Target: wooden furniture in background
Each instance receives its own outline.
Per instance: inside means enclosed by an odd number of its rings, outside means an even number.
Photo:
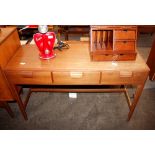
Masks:
[[[155,25],[138,25],[138,33],[150,33],[152,35],[154,32],[155,34]]]
[[[9,110],[11,115],[12,115],[6,102],[9,101],[15,101],[16,99],[16,97],[12,94],[14,94],[14,90],[12,90],[8,81],[5,75],[4,70],[4,69],[9,61],[21,45],[20,46],[20,42],[18,34],[16,28],[11,27],[9,28],[1,28],[0,37],[0,97],[1,107],[3,103],[5,105],[3,105],[8,111],[9,113]],[[24,110],[24,109],[21,105],[20,108],[23,109],[22,111],[26,114]],[[16,91],[19,92],[19,87],[16,87]],[[26,115],[25,114],[25,119],[26,117]]]
[[[89,37],[90,27],[91,26],[85,25],[62,25],[64,26],[59,26],[59,33],[64,35],[65,36],[65,40],[67,41],[70,40],[69,37],[71,35],[75,35],[76,34],[77,35],[78,34],[82,35],[87,34]]]
[[[150,69],[149,78],[151,80],[155,80],[155,37],[151,48],[151,50],[147,61],[147,65],[148,65]]]
[[[61,52],[56,50],[56,56],[54,59],[46,60],[41,60],[38,55],[39,51],[35,45],[25,45],[20,47],[16,52],[5,68],[5,73],[9,82],[11,87],[14,91],[16,99],[19,105],[26,107],[27,101],[23,103],[19,95],[16,90],[16,85],[26,85],[31,88],[31,91],[40,91],[73,92],[124,92],[128,102],[129,109],[128,120],[130,120],[138,101],[143,89],[146,80],[148,76],[149,69],[145,62],[138,53],[135,61],[124,61],[114,62],[108,61],[98,62],[94,62],[90,60],[89,49],[89,42],[80,42],[72,41],[67,43],[70,45],[70,49],[65,49]],[[126,85],[131,85],[136,86],[136,90],[133,101],[131,101],[127,93]],[[116,86],[122,86],[119,88],[109,89],[105,89],[105,85]],[[21,112],[23,112],[21,107]]]
[[[94,61],[105,61],[109,60],[111,61],[116,60],[114,61],[125,60],[135,60],[136,58],[136,49],[137,31],[137,27],[135,26],[91,26],[90,35],[90,51],[91,59]]]
[[[14,100],[11,92],[7,81],[5,76],[2,70],[1,71],[1,66],[0,69],[0,107],[5,109],[12,118],[14,117],[13,111],[11,109],[9,105],[6,101],[10,101]]]
[[[25,29],[21,31],[21,29],[29,25],[16,25],[20,40],[32,40],[33,38],[33,34],[37,33],[38,31],[38,25],[32,25],[32,26]],[[49,31],[53,31],[53,25],[48,25],[48,29]]]
[[[11,93],[9,85],[7,80],[0,66],[0,101],[12,101],[13,99],[12,93]]]

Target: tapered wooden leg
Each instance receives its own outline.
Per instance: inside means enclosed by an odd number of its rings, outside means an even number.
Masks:
[[[4,107],[5,109],[12,118],[14,117],[14,114],[9,105],[7,102],[4,102]]]
[[[4,101],[0,101],[0,107],[5,109],[12,118],[14,117],[13,111],[11,109],[8,103]]]
[[[30,87],[29,90],[29,91],[25,100],[24,105],[25,110],[26,109],[28,102],[32,92]]]
[[[22,114],[25,120],[28,120],[27,115],[25,110],[24,105],[19,94],[20,91],[17,91],[21,89],[17,89],[16,85],[14,84],[10,81],[6,79],[7,85],[8,83],[8,87],[9,87],[12,94],[17,103]],[[6,78],[5,73],[4,76]]]
[[[144,87],[144,83],[143,85],[138,85],[134,96],[133,102],[132,102],[128,116],[128,122],[130,120],[134,111],[140,97]]]
[[[28,120],[24,105],[24,103],[23,103],[19,94],[16,88],[16,86],[11,83],[10,84],[11,90],[14,97],[16,101],[23,116],[25,120]]]
[[[28,120],[27,116],[24,105],[19,94],[18,95],[17,91],[15,91],[14,94],[16,98],[17,103],[22,114],[25,120]],[[13,88],[15,90],[16,90],[14,86]]]

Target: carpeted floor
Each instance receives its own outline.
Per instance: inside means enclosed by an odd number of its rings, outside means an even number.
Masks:
[[[140,99],[136,109],[130,122],[126,122],[128,112],[128,108],[124,94],[114,93],[77,93],[77,99],[73,99],[69,98],[68,93],[50,93],[46,92],[36,93],[32,93],[29,103],[27,107],[28,121],[24,121],[24,120],[19,111],[17,104],[9,103],[15,115],[15,119],[11,119],[8,115],[4,109],[0,109],[0,129],[14,129],[18,130],[19,129],[23,130],[27,129],[44,130],[46,129],[61,130],[65,129],[70,130],[83,129],[87,130],[92,129],[90,130],[106,129],[110,130],[121,129],[155,129],[155,83],[148,80],[146,83],[145,88]],[[152,40],[153,36],[147,34],[143,34],[139,36],[137,45],[140,52],[146,61],[152,44]],[[27,89],[24,89],[23,97],[27,93]],[[133,91],[131,88],[131,92]]]

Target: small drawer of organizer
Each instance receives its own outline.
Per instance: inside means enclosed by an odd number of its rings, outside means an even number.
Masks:
[[[62,84],[66,85],[77,84],[81,85],[79,84],[99,84],[100,78],[100,72],[86,72],[74,71],[72,72],[53,72],[53,83],[56,84]]]
[[[102,73],[101,84],[129,84],[134,83],[132,84],[142,83],[140,82],[144,81],[143,76],[144,78],[147,77],[147,75],[145,76],[145,74],[139,71],[140,72],[135,71],[137,72],[131,71],[105,71],[103,72]]]
[[[115,41],[114,44],[114,50],[119,51],[125,51],[123,52],[128,51],[135,51],[135,41],[131,41],[125,40],[123,41]]]
[[[93,58],[90,58],[94,61],[103,61],[101,60],[108,61],[120,61],[135,60],[136,58],[136,53],[131,53],[125,54],[125,51],[122,55],[121,53],[119,54],[114,54],[116,55],[112,54],[97,54],[90,56]]]
[[[129,30],[126,29],[122,30],[115,30],[114,33],[114,39],[117,40],[136,40],[136,30]]]
[[[19,84],[52,84],[51,72],[45,71],[24,71],[14,72],[10,71],[6,73],[6,74],[9,79],[10,80],[14,82],[12,83]]]

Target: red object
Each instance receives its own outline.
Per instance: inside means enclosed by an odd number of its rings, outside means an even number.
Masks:
[[[36,44],[40,51],[40,54],[39,55],[41,59],[49,59],[55,57],[55,55],[53,49],[55,40],[56,36],[55,38],[55,33],[53,32],[49,32],[45,33],[37,33],[33,35],[34,40]]]
[[[38,25],[28,25],[27,28],[38,28]]]

